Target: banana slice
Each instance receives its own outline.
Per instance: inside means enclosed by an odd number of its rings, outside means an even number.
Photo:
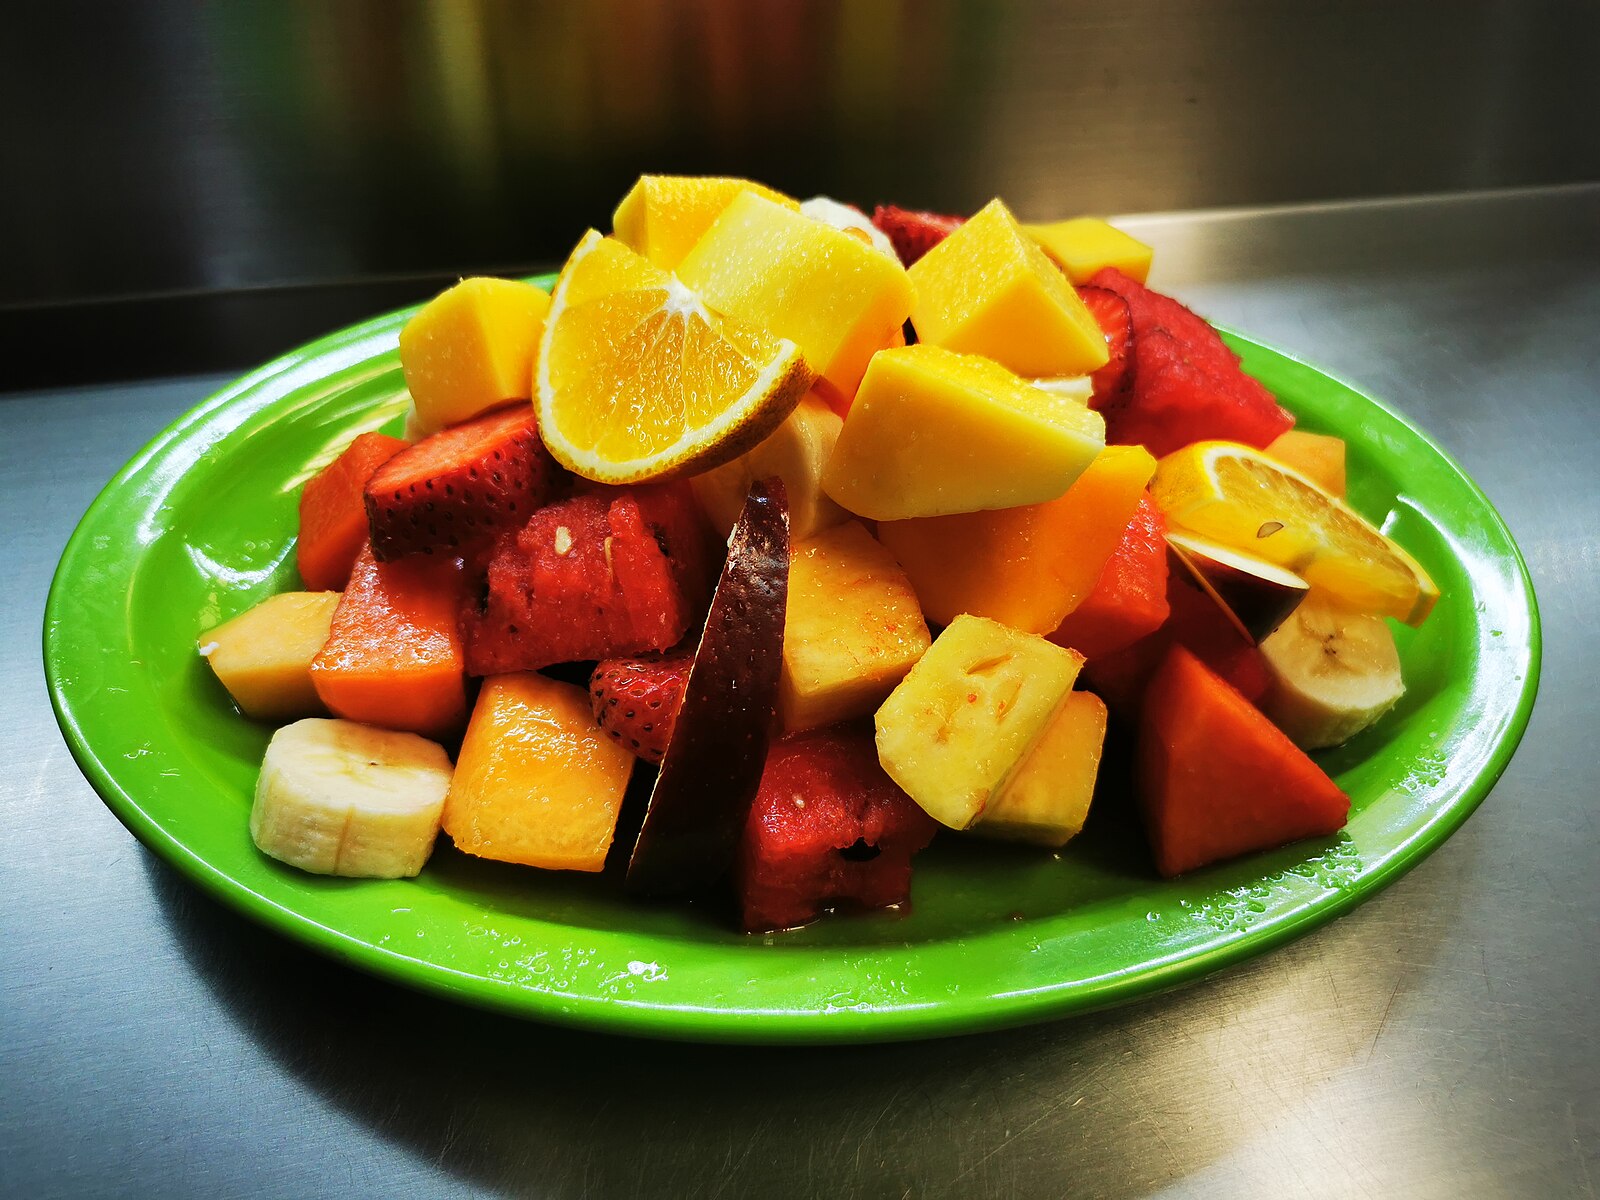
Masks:
[[[1312,592],[1259,647],[1272,676],[1272,685],[1262,704],[1263,711],[1301,748],[1313,749],[1339,745],[1375,722],[1399,700],[1404,691],[1398,654],[1390,628],[1383,618],[1344,607],[1321,592]]]
[[[348,877],[393,878],[415,876],[428,859],[439,831],[440,815],[453,773],[449,757],[440,746],[414,734],[379,729],[344,720],[311,718],[280,728],[269,743],[258,779],[250,821],[252,840],[268,856],[307,871]]]
[[[801,203],[800,210],[801,214],[843,231],[852,233],[863,238],[874,248],[898,264],[899,257],[887,236],[860,210],[826,196],[815,196]]]

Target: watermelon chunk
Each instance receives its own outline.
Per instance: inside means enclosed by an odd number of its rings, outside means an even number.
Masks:
[[[744,928],[751,932],[789,928],[805,924],[833,905],[872,910],[900,904],[908,900],[913,856],[931,841],[937,826],[882,770],[870,729],[834,726],[790,735],[772,744],[734,869]]]

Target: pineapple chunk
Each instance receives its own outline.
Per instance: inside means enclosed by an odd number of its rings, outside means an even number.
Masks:
[[[327,713],[313,686],[310,667],[328,638],[332,617],[342,594],[331,592],[294,592],[277,594],[201,636],[200,653],[243,712],[254,719],[278,722]]]
[[[785,731],[805,729],[871,713],[883,701],[930,646],[929,631],[909,582],[893,558],[861,525],[850,521],[796,546],[791,563],[779,706]]]
[[[922,341],[960,352],[987,356],[1026,378],[1090,373],[1109,361],[1104,332],[1065,277],[1021,227],[1003,203],[995,199],[908,269],[917,297],[911,320]]]
[[[506,279],[479,277],[466,279],[437,296],[409,320],[399,335],[399,352],[404,377],[414,403],[417,433],[427,434],[468,419],[506,401],[531,398],[534,362],[551,296],[532,284]]]
[[[1142,284],[1146,280],[1153,256],[1152,248],[1098,218],[1079,218],[1048,224],[1024,225],[1024,229],[1075,285],[1085,283],[1103,268],[1112,267]]]
[[[691,483],[695,496],[714,528],[725,538],[730,535],[754,480],[777,476],[785,483],[788,501],[791,542],[799,542],[846,520],[848,514],[822,491],[821,475],[838,437],[843,420],[814,392],[808,393],[781,426],[754,449],[728,463],[692,478]]]
[[[960,615],[945,629],[875,715],[876,739],[882,767],[931,817],[950,828],[965,829],[979,821],[1043,734],[1071,689],[1083,661],[1082,655],[984,618]]]
[[[1081,831],[1091,805],[1106,731],[1107,711],[1105,703],[1091,692],[1070,692],[1036,745],[1006,783],[972,833],[997,839],[1025,841],[1059,849]]]
[[[755,182],[738,178],[659,175],[643,175],[620,203],[613,215],[613,230],[617,239],[664,270],[673,271],[699,239],[738,195],[748,190],[793,210],[799,207],[795,200]]]

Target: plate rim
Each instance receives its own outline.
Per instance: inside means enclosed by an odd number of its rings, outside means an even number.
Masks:
[[[356,323],[303,344],[226,384],[160,430],[110,478],[84,512],[64,546],[46,598],[42,643],[45,674],[52,710],[74,760],[103,803],[144,846],[229,908],[306,947],[390,981],[510,1015],[612,1033],[675,1040],[756,1044],[877,1042],[953,1035],[1009,1027],[1101,1009],[1164,992],[1277,949],[1363,904],[1441,847],[1482,803],[1512,760],[1532,715],[1542,670],[1542,621],[1531,573],[1519,544],[1495,505],[1455,458],[1409,418],[1335,373],[1219,323],[1216,328],[1245,347],[1268,352],[1341,386],[1404,428],[1430,450],[1478,505],[1497,544],[1506,547],[1528,623],[1526,662],[1515,704],[1481,770],[1377,864],[1340,889],[1256,928],[1167,961],[1141,962],[1113,974],[1002,996],[984,995],[922,1006],[858,1009],[694,1008],[543,991],[395,953],[284,905],[221,870],[169,832],[113,774],[80,724],[56,646],[66,586],[96,524],[129,479],[195,427],[243,396],[314,364],[316,380],[369,359],[419,306],[410,306]],[[278,393],[238,414],[242,418],[283,398]],[[816,947],[816,953],[840,953],[837,947]]]

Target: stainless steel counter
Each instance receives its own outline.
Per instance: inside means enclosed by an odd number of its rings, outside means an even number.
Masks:
[[[754,1050],[632,1043],[470,1012],[351,972],[259,930],[189,887],[122,829],[75,770],[47,708],[37,647],[44,593],[66,535],[101,483],[156,430],[221,382],[200,377],[0,397],[0,482],[8,524],[0,626],[0,762],[0,1149],[0,1192],[33,1197],[96,1195],[233,1196],[455,1194],[779,1196],[1593,1196],[1600,1173],[1600,954],[1594,694],[1600,586],[1600,186],[1468,198],[1149,218],[1132,225],[1156,241],[1162,281],[1207,313],[1355,380],[1423,423],[1476,476],[1505,515],[1533,567],[1546,627],[1544,688],[1521,751],[1483,807],[1437,855],[1372,903],[1284,950],[1199,985],[1125,1009],[1004,1034],[882,1048]]]

